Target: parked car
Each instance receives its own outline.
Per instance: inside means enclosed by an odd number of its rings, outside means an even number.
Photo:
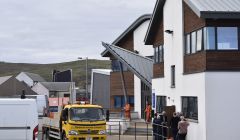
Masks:
[[[0,140],[37,140],[38,130],[38,120],[37,105],[35,100],[33,99],[20,99],[7,98],[3,99],[0,99]]]

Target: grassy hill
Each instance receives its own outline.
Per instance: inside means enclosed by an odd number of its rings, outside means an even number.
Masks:
[[[16,75],[23,71],[25,72],[29,72],[38,74],[43,77],[46,81],[51,81],[51,74],[53,69],[60,70],[72,69],[73,73],[73,79],[75,83],[76,81],[76,86],[84,87],[85,83],[86,72],[85,69],[86,61],[84,60],[80,61],[75,61],[62,63],[50,64],[36,64],[16,63],[12,63],[0,62],[0,76]],[[110,67],[110,61],[106,60],[88,60],[88,78],[90,82],[91,76],[91,69],[109,69]]]

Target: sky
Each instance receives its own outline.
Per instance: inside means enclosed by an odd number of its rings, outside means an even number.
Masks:
[[[103,59],[100,54],[105,48],[101,45],[101,41],[111,43],[129,26],[140,16],[144,14],[152,14],[156,0],[0,0],[0,61],[18,63],[39,63],[43,64],[52,63],[56,63],[74,61],[79,57],[93,59]]]

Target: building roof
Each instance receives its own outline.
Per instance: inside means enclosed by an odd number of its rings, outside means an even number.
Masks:
[[[2,84],[12,77],[13,76],[3,76],[5,77],[0,77],[0,86]]]
[[[240,0],[184,0],[189,6],[199,17],[204,18],[222,18],[229,19],[240,18]]]
[[[157,30],[156,29],[159,24],[157,23],[160,23],[162,21],[163,17],[163,8],[166,0],[157,0],[152,16],[152,18],[151,18],[149,26],[144,40],[146,46],[147,45],[152,45],[153,37],[157,32]]]
[[[26,72],[22,72],[24,73],[32,79],[33,81],[38,82],[45,82],[45,81],[40,75],[32,73]]]
[[[71,86],[72,82],[42,82],[40,83],[50,91],[69,91]]]
[[[146,14],[141,16],[130,25],[118,38],[114,40],[112,44],[117,45],[117,43],[118,43],[126,36],[130,33],[132,32],[137,28],[144,22],[151,19],[151,14]],[[100,54],[104,57],[108,57],[109,53],[107,50],[105,50]]]
[[[122,48],[118,47],[117,46],[108,44],[103,42],[102,45],[115,57],[122,63],[127,66],[130,71],[134,73],[137,77],[141,79],[147,86],[151,87],[151,82],[153,74],[153,60],[149,58],[145,57],[135,53]]]

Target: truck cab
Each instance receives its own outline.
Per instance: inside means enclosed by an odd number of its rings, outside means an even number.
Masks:
[[[65,105],[60,113],[59,122],[59,133],[60,139],[65,140],[106,140],[106,122],[104,112],[101,106],[88,104],[74,104],[70,105]],[[50,130],[55,126],[51,126],[51,122],[47,125],[50,126],[47,130],[57,133],[56,132],[56,130]],[[51,134],[51,132],[50,133],[47,134]]]

